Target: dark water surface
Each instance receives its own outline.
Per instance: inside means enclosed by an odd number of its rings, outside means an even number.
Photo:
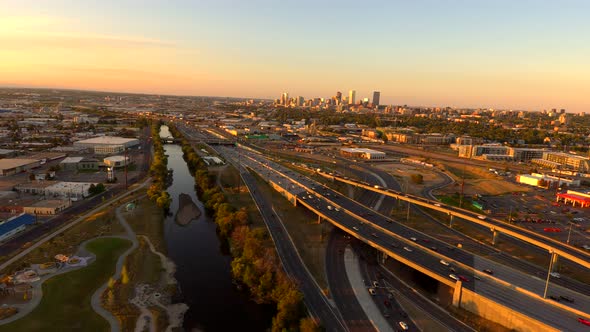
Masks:
[[[274,308],[268,305],[259,305],[251,301],[247,292],[238,290],[232,283],[230,271],[230,257],[226,250],[222,250],[222,245],[216,233],[216,225],[204,212],[203,204],[199,201],[194,190],[194,181],[183,158],[180,146],[175,144],[165,144],[164,148],[168,158],[168,168],[173,170],[173,183],[167,190],[172,198],[171,209],[172,215],[166,218],[164,233],[169,257],[177,264],[176,278],[179,282],[180,296],[179,300],[187,304],[189,308],[184,317],[184,328],[188,331],[263,331],[270,327]],[[184,227],[174,222],[174,215],[178,208],[178,198],[181,193],[189,194],[204,214]],[[168,130],[163,125],[162,136]]]

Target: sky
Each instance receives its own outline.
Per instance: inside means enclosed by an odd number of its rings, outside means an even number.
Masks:
[[[564,107],[569,112],[590,112],[590,1],[500,0],[355,0],[256,0],[130,1],[0,0],[0,86],[43,87],[168,94],[276,98],[286,91],[292,96],[331,97],[338,91],[357,90],[357,98],[372,97],[372,90],[381,91],[381,103],[400,105],[470,107],[539,110]]]

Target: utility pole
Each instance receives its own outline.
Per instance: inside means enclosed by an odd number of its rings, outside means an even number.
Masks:
[[[543,298],[546,298],[548,290],[549,282],[551,275],[553,264],[554,259],[553,258],[554,252],[552,251],[550,251],[550,262],[547,276],[546,283],[544,291]]]
[[[567,242],[565,243],[569,244],[570,243],[570,239],[572,228],[573,223],[570,220],[569,225],[569,229],[568,233]]]
[[[461,186],[461,190],[459,204],[459,208],[462,208],[464,192],[465,176],[465,163],[463,163],[462,178]]]
[[[124,160],[125,164],[125,190],[128,190],[128,184],[127,173],[128,155],[128,150],[126,146],[125,148]]]

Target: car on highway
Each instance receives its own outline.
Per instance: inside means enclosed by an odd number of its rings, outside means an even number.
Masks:
[[[469,282],[470,280],[470,279],[462,275],[458,275],[458,277],[461,281],[465,282]]]
[[[572,298],[567,296],[561,295],[559,297],[560,299],[565,301],[568,302],[573,303],[576,301]]]
[[[390,243],[391,246],[395,248],[399,248],[399,245],[395,243]]]
[[[378,238],[378,235],[375,233],[370,234],[375,238]]]
[[[434,251],[438,251],[437,247],[435,246],[431,246],[430,249]]]
[[[334,208],[335,211],[338,212],[341,210],[338,208]]]
[[[578,321],[579,322],[585,325],[590,326],[590,320],[588,320],[583,318],[579,318],[577,319]]]
[[[492,275],[493,275],[493,271],[490,269],[483,269],[482,271],[487,274]]]
[[[405,322],[401,321],[397,324],[403,329],[401,330],[408,330],[409,328],[409,327]]]
[[[405,245],[403,249],[406,251],[411,252],[414,251],[410,248],[406,246]]]
[[[331,205],[329,205],[328,204],[327,209],[331,211],[333,209]]]
[[[417,238],[415,237],[410,237],[410,241],[411,240],[415,242],[417,241]]]
[[[551,295],[550,294],[549,298],[555,301],[559,302],[560,300],[557,296]]]
[[[374,288],[369,288],[368,290],[371,295],[376,295],[376,292]]]
[[[359,228],[355,226],[351,227],[356,231],[359,231]]]
[[[439,203],[435,203],[434,206],[441,207],[441,204]]]
[[[454,274],[449,274],[449,276],[450,278],[455,280],[458,281],[459,281],[459,278]]]
[[[562,277],[561,276],[558,272],[552,272],[549,274],[553,277],[558,279]]]
[[[486,216],[482,215],[478,215],[477,218],[483,220],[487,219],[486,218]]]
[[[450,265],[449,262],[446,261],[441,259],[440,262],[442,265],[449,266]]]

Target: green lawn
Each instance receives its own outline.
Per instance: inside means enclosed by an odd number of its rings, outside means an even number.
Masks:
[[[115,238],[99,238],[87,244],[87,249],[95,254],[97,259],[87,267],[54,277],[43,284],[43,296],[40,304],[28,315],[21,319],[9,324],[0,326],[0,331],[109,331],[110,327],[107,321],[93,311],[90,302],[92,294],[114,273],[116,261],[121,254],[132,245],[128,240]]]

